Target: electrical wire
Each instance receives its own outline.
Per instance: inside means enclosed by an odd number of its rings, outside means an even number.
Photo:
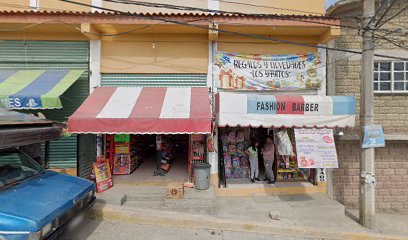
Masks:
[[[214,27],[210,27],[188,23],[181,22],[176,20],[168,19],[162,17],[141,15],[137,15],[127,12],[112,9],[104,7],[95,6],[91,4],[82,3],[71,0],[58,0],[60,1],[88,7],[92,7],[96,9],[107,11],[134,17],[139,18],[159,21],[163,21],[174,24],[192,27],[209,30],[215,31],[219,33],[224,33],[226,34],[239,36],[252,38],[269,41],[282,43],[286,44],[317,48],[336,51],[345,52],[351,53],[362,54],[362,51],[358,51],[346,49],[334,48],[323,46],[313,45],[315,44],[304,43],[287,40],[256,35],[252,34],[248,34],[239,32],[220,29]],[[408,60],[408,58],[404,58],[387,55],[381,54],[374,54],[375,56],[380,57],[392,59],[404,60]]]
[[[84,31],[77,27],[73,25],[63,21],[56,20],[54,21],[46,21],[39,23],[32,24],[28,26],[25,26],[21,28],[13,29],[0,29],[0,31],[18,31],[25,30],[27,29],[41,24],[48,23],[56,22],[64,24],[75,29],[84,33],[98,36],[107,37],[118,36],[128,34],[136,31],[145,29],[154,26],[152,25],[145,26],[138,28],[132,29],[128,31],[123,32],[114,34],[105,34],[95,33],[87,31]],[[393,44],[398,47],[401,47],[401,45],[397,43],[393,39],[389,38],[384,39],[384,36],[377,35],[377,37],[379,37]],[[203,19],[199,19],[190,21],[187,22],[192,22],[197,21],[206,20],[207,18]],[[167,22],[163,21],[159,24]],[[52,9],[55,10],[62,10],[60,9]],[[17,5],[13,5],[13,6],[17,6]],[[361,53],[357,53],[355,54],[359,54]],[[18,5],[18,6],[22,6],[20,5]]]
[[[281,10],[295,12],[311,14],[322,15],[322,13],[309,11],[300,10],[294,9],[284,8],[274,7],[270,6],[262,5],[247,3],[236,2],[232,1],[224,0],[211,0],[209,1],[228,3],[226,4],[231,4],[245,6],[260,8],[268,9]],[[202,0],[197,0],[200,1]]]
[[[408,3],[407,5],[395,14],[392,16],[388,18],[381,23],[378,23],[376,27],[377,27],[377,29],[381,28],[381,26],[383,26],[385,24],[398,16],[403,12],[408,9]]]
[[[390,0],[392,1],[388,7],[380,17],[375,24],[375,27],[379,26],[378,25],[387,14],[396,2],[396,0]],[[382,6],[385,5],[385,2],[384,2]]]
[[[316,23],[322,25],[335,26],[354,29],[361,30],[361,28],[356,26],[348,25],[334,24],[322,23],[317,21],[307,20],[285,18],[284,17],[283,19],[280,15],[279,19],[292,21],[303,22]],[[33,8],[28,6],[15,4],[0,3],[0,6],[3,6],[17,8],[29,10],[33,10]],[[381,29],[377,29],[374,31],[379,31],[390,34],[398,34],[398,32],[394,30]],[[40,9],[55,11],[65,11],[65,9],[49,8],[43,8],[43,7]],[[362,20],[355,16],[347,16],[348,18],[351,17],[355,18],[361,21]],[[288,10],[294,10],[295,12],[295,9],[291,9],[277,8],[275,9]],[[321,28],[324,26],[308,26],[310,27],[317,28]],[[408,32],[406,32],[401,36],[407,36]],[[202,9],[204,10],[211,11],[210,9]],[[238,14],[242,14],[244,13],[235,12]],[[276,7],[269,7],[273,9]],[[274,17],[278,19],[277,15]],[[211,0],[214,1],[219,1],[217,0]],[[105,36],[110,36],[109,34]],[[230,2],[228,1],[223,1],[226,2]],[[245,3],[241,3],[244,4],[245,6]],[[268,14],[265,15],[268,16]],[[264,6],[267,7],[269,6]],[[314,16],[309,16],[312,17]],[[207,19],[202,19],[205,20]],[[93,33],[88,33],[91,34]],[[117,34],[120,35],[122,34]],[[112,35],[115,36],[117,35]]]
[[[104,0],[102,1],[109,2],[118,4],[133,5],[154,8],[168,9],[184,11],[195,11],[207,13],[223,14],[240,16],[251,17],[259,17],[273,19],[277,19],[289,21],[300,22],[314,23],[319,25],[339,27],[361,30],[363,29],[360,27],[349,25],[329,23],[307,19],[295,19],[292,17],[277,16],[272,14],[250,14],[241,12],[227,11],[215,10],[204,8],[193,7],[176,5],[157,3],[147,2],[132,0]],[[377,29],[371,28],[366,30],[375,31],[380,31],[386,33],[395,32],[395,31],[384,29]],[[317,16],[307,16],[312,18]],[[315,27],[324,27],[322,26],[312,26]]]
[[[210,13],[232,15],[244,17],[259,17],[273,19],[285,20],[299,22],[315,23],[316,24],[329,26],[350,28],[357,29],[361,29],[354,26],[350,26],[338,24],[330,23],[325,23],[320,21],[301,19],[295,19],[292,17],[288,17],[269,14],[252,14],[240,12],[233,11],[229,11],[215,10],[203,8],[184,6],[168,4],[158,3],[145,2],[141,1],[125,0],[102,0],[105,2],[109,2],[118,4],[133,5],[148,7],[152,8],[167,9],[177,10],[184,11],[194,11],[206,13]],[[312,18],[318,16],[306,16],[306,18]]]
[[[408,50],[408,46],[403,45],[403,43],[390,38],[389,37],[377,34],[376,38],[380,39],[392,44],[393,45],[399,48],[403,49]]]
[[[274,16],[275,19],[287,20],[289,21],[302,22],[315,23],[320,25],[333,26],[348,28],[354,29],[361,30],[361,28],[356,26],[346,25],[337,24],[323,23],[318,21],[308,20],[295,19],[286,17],[286,18],[279,16]],[[18,8],[30,10],[34,10],[31,7],[23,5],[14,4],[0,3],[0,6],[4,6],[9,7]],[[193,10],[189,7],[180,6],[167,4],[168,6],[179,7],[184,7],[186,12],[187,11],[196,11],[198,10]],[[48,8],[42,8],[42,9],[54,11],[65,11],[64,9]],[[382,31],[386,33],[391,33],[392,31],[384,29],[380,29],[376,31]],[[324,26],[310,26],[308,27],[319,28],[324,28]],[[213,11],[215,10],[205,9],[201,9],[204,11]],[[243,14],[245,13],[235,12],[236,15],[237,14]],[[233,14],[234,12],[230,12],[222,11],[224,12]],[[269,14],[264,14],[264,16],[272,16]],[[163,5],[162,8],[163,8],[167,7]],[[149,5],[153,8],[154,6]],[[353,16],[354,17],[358,19],[357,17]],[[154,3],[150,3],[148,4],[152,4]],[[285,10],[289,10],[291,9],[287,9]],[[212,0],[215,1],[217,0]],[[120,2],[115,2],[118,3]],[[270,7],[273,8],[275,7]],[[93,33],[88,33],[91,34]]]
[[[370,24],[374,22],[377,16],[382,10],[385,6],[386,5],[386,1],[384,1],[376,11],[374,15],[373,15],[369,21],[363,29],[369,29]],[[384,12],[378,21],[382,21],[381,20],[391,8],[396,1],[397,0],[392,0],[392,2]]]

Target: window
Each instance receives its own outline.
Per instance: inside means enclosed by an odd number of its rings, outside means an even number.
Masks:
[[[374,92],[408,92],[408,62],[374,62]]]
[[[42,167],[39,165],[32,159],[27,155],[17,150],[11,150],[9,151],[0,151],[0,191],[4,187],[15,184],[28,178],[36,175],[43,171]]]

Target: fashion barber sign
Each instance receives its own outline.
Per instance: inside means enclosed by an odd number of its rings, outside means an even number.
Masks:
[[[304,97],[298,96],[293,96],[289,98],[287,96],[271,95],[248,95],[247,100],[247,113],[266,114],[298,114],[313,113],[326,112],[330,110],[331,106],[331,102],[319,102],[314,100],[306,101]]]

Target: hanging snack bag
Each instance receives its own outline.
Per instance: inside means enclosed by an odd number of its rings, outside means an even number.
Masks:
[[[236,142],[244,142],[245,140],[245,133],[243,131],[239,131],[241,132],[238,132],[236,138]]]
[[[230,144],[228,147],[228,154],[230,155],[234,155],[236,152],[237,151],[236,146],[235,144]]]
[[[228,135],[228,139],[229,143],[236,143],[236,133],[234,132],[230,132]]]

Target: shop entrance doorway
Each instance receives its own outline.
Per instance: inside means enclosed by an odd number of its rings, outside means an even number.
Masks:
[[[277,183],[288,182],[306,182],[315,183],[315,169],[302,169],[298,167],[294,134],[293,128],[277,129],[279,128],[272,128],[232,127],[224,127],[219,129],[220,153],[221,169],[220,180],[224,181],[224,185],[233,184],[251,184],[249,156],[244,152],[250,147],[252,142],[258,142],[258,161],[259,173],[258,178],[262,181],[256,181],[255,183],[266,184],[266,174],[262,150],[265,145],[268,136],[272,139],[275,149],[274,154],[273,171],[274,177]],[[283,137],[287,140],[282,143]],[[281,145],[286,143],[286,148]],[[289,154],[287,148],[291,149]]]
[[[157,147],[157,135],[151,134],[122,135],[124,139],[120,139],[120,135],[107,135],[105,138],[105,155],[110,161],[114,182],[123,182],[148,183],[160,181],[167,182],[183,182],[189,179],[188,163],[189,141],[189,135],[182,134],[168,135],[161,135],[161,146],[159,150]],[[156,174],[158,166],[163,174],[158,175]],[[158,165],[159,160],[160,164]]]

